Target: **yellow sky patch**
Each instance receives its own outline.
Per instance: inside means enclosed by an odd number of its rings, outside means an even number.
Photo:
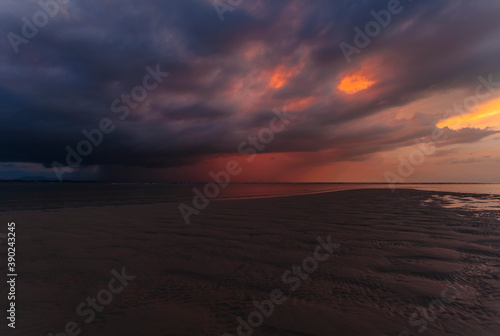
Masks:
[[[447,127],[451,129],[456,130],[467,127],[482,128],[491,127],[489,128],[500,129],[500,99],[490,102],[486,103],[481,106],[475,111],[466,114],[453,117],[444,120],[436,125],[440,128]]]

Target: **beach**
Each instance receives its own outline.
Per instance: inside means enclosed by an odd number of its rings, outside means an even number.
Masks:
[[[16,329],[8,329],[4,321],[0,325],[1,335],[46,335],[79,330],[81,335],[316,335],[321,336],[344,335],[497,335],[500,327],[500,211],[465,207],[448,207],[449,197],[481,199],[499,204],[498,196],[401,189],[392,192],[387,189],[366,189],[284,197],[231,200],[214,200],[186,226],[176,203],[112,204],[0,212],[1,223],[15,222],[17,263],[16,296]],[[107,303],[98,305],[93,320],[88,303],[79,304],[96,295]],[[0,264],[1,274],[6,274],[6,261]],[[7,297],[7,289],[2,286],[0,296]],[[2,261],[6,260],[6,248],[2,249]],[[104,295],[102,290],[113,292],[111,297]]]

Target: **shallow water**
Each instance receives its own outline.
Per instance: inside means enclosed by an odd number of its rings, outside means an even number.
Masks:
[[[500,210],[500,198],[492,195],[490,197],[484,196],[480,197],[466,196],[463,197],[454,195],[434,195],[424,202],[427,203],[438,202],[442,207],[450,209],[458,208],[462,208],[472,210]]]

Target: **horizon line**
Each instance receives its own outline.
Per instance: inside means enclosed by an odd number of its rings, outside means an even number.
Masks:
[[[117,183],[124,184],[198,184],[217,183],[213,181],[202,181],[198,182],[192,181],[172,181],[168,182],[162,181],[135,182],[115,181],[80,180],[66,180],[62,181],[56,180],[32,180],[26,179],[0,180],[0,183],[92,183],[113,184]],[[229,182],[228,185],[247,184],[390,184],[386,182]],[[395,183],[392,185],[403,185],[426,184],[500,184],[500,182],[406,182],[404,183]]]

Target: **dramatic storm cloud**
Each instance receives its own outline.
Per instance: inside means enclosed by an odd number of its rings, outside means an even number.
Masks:
[[[206,181],[210,171],[222,168],[229,159],[244,160],[253,147],[258,156],[236,180],[245,181],[385,181],[389,170],[396,175],[402,159],[409,160],[419,143],[437,147],[428,152],[413,175],[404,179],[411,181],[431,181],[447,179],[458,181],[498,181],[498,133],[500,129],[500,2],[492,0],[378,1],[283,0],[251,1],[172,0],[118,1],[112,0],[32,1],[0,0],[0,28],[4,36],[0,43],[0,178],[32,176],[114,180]],[[281,130],[261,142],[272,122]]]

